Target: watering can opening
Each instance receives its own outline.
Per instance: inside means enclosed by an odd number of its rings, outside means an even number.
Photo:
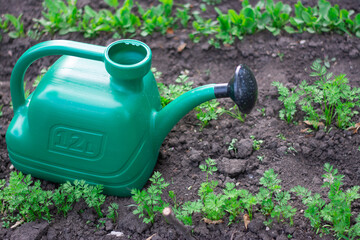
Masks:
[[[146,75],[149,71],[151,67],[151,58],[152,54],[150,48],[142,42],[135,40],[126,39],[124,40],[116,41],[108,46],[105,51],[105,57],[104,61],[107,72],[115,79],[121,78],[121,80],[139,80]]]

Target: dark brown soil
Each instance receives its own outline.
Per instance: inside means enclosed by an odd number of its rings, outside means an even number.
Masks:
[[[187,35],[191,30],[176,30],[174,36],[163,36],[158,34],[145,38],[137,38],[150,46],[153,52],[153,66],[163,73],[163,80],[165,84],[173,83],[182,70],[188,69],[195,86],[211,83],[229,82],[238,63],[244,63],[252,69],[258,82],[259,92],[258,101],[252,113],[248,115],[244,124],[224,114],[200,132],[195,113],[191,112],[178,123],[169,134],[163,143],[155,170],[162,173],[166,181],[171,182],[168,190],[172,190],[177,194],[179,203],[197,198],[197,190],[206,177],[200,170],[198,166],[210,157],[218,163],[219,170],[210,179],[217,179],[221,188],[228,182],[238,183],[239,187],[245,188],[254,193],[258,191],[259,179],[266,170],[272,168],[278,173],[284,189],[287,190],[299,184],[310,189],[314,192],[326,193],[321,187],[324,162],[328,162],[338,168],[340,173],[345,175],[344,189],[360,184],[360,164],[359,157],[360,135],[337,129],[334,125],[330,132],[319,131],[307,134],[301,132],[306,126],[300,121],[302,116],[296,115],[297,125],[290,125],[278,118],[278,111],[282,106],[277,99],[277,90],[270,85],[274,81],[279,81],[288,86],[294,86],[304,79],[308,79],[309,67],[316,58],[335,58],[330,70],[336,73],[346,73],[352,87],[360,87],[360,39],[345,35],[331,34],[313,35],[304,33],[289,35],[285,33],[275,37],[271,33],[263,32],[247,37],[230,47],[214,48],[204,41],[198,44],[191,43]],[[153,225],[146,225],[136,216],[132,214],[132,199],[109,196],[102,208],[104,212],[112,201],[120,205],[118,221],[114,224],[109,221],[103,227],[97,228],[99,221],[95,212],[85,207],[84,203],[78,203],[66,218],[57,215],[51,223],[42,221],[24,224],[14,229],[0,228],[0,239],[145,239],[155,234],[151,239],[183,239],[178,233],[159,216]],[[79,34],[70,34],[65,36],[44,36],[38,41],[27,38],[11,39],[4,35],[0,47],[0,105],[4,104],[3,115],[0,119],[0,178],[8,178],[12,168],[8,157],[5,139],[6,131],[14,113],[10,107],[10,96],[9,83],[11,71],[18,58],[29,48],[39,42],[52,39],[68,39],[106,46],[114,40],[107,33],[95,39],[85,39]],[[308,221],[300,212],[304,207],[299,199],[293,196],[292,205],[298,209],[293,228],[286,224],[274,224],[269,231],[262,225],[263,217],[256,214],[251,228],[246,230],[242,222],[228,226],[226,220],[223,224],[213,225],[204,223],[199,215],[195,220],[194,236],[199,239],[286,239],[289,234],[295,239],[319,239],[320,237],[314,233]],[[0,0],[0,13],[24,14],[25,26],[30,26],[32,18],[41,16],[41,1],[32,0],[20,1],[10,1]],[[228,151],[228,143],[233,139],[249,139],[250,135],[265,141],[259,151],[253,151],[247,156],[241,156]],[[27,71],[26,80],[32,83],[42,68],[50,65],[57,58],[49,57],[35,62]],[[356,0],[334,0],[340,7],[360,12],[360,2]],[[239,1],[223,1],[222,9],[241,7]],[[360,201],[356,201],[352,206],[354,216],[360,213]],[[112,231],[124,232],[123,238],[106,235]],[[187,43],[185,50],[179,53],[176,48],[183,42]],[[43,187],[52,188],[58,185],[43,181]],[[315,0],[303,0],[303,5],[315,5]],[[219,101],[228,107],[233,106],[229,99]],[[234,173],[228,173],[234,163],[239,169]],[[91,6],[95,9],[106,6],[92,2]],[[283,134],[287,140],[279,140],[277,134]],[[265,116],[256,109],[265,108]],[[91,1],[79,0],[79,4],[85,4]],[[293,5],[296,0],[283,1]],[[284,54],[282,61],[278,56],[279,53]],[[296,151],[288,151],[289,146],[293,147]],[[260,162],[257,156],[265,156]],[[353,121],[360,122],[358,115]],[[249,149],[239,149],[240,153]],[[330,235],[325,239],[333,239]]]

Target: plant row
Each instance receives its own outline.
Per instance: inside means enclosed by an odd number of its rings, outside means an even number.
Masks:
[[[161,213],[164,208],[171,205],[176,218],[181,221],[184,225],[193,225],[193,219],[196,214],[200,214],[203,220],[210,224],[214,224],[222,222],[227,217],[229,224],[239,222],[241,218],[245,221],[252,220],[255,212],[262,213],[266,218],[264,224],[270,227],[274,221],[281,222],[286,222],[292,226],[294,217],[297,212],[296,208],[292,207],[290,202],[292,192],[301,199],[305,207],[304,216],[309,220],[311,225],[317,233],[323,234],[332,234],[338,238],[353,239],[360,236],[360,214],[356,217],[355,224],[351,219],[352,215],[351,210],[351,203],[360,198],[359,190],[360,186],[355,186],[345,191],[342,188],[344,176],[339,174],[329,163],[325,164],[324,169],[326,173],[323,175],[324,181],[323,188],[327,189],[327,198],[323,198],[319,193],[313,193],[307,189],[301,186],[297,186],[288,191],[283,190],[280,184],[281,181],[272,169],[267,170],[261,178],[259,182],[261,186],[256,194],[251,194],[247,189],[238,189],[234,183],[225,183],[225,188],[219,189],[217,180],[209,180],[209,175],[213,174],[217,170],[215,161],[211,159],[207,159],[205,164],[200,166],[201,171],[206,172],[206,181],[202,183],[198,191],[198,199],[193,201],[183,202],[177,201],[176,195],[172,190],[165,194],[165,190],[170,184],[166,182],[159,172],[155,172],[150,179],[152,185],[146,190],[141,190],[133,189],[132,192],[136,209],[132,212],[139,215],[145,223],[153,223],[157,214]],[[170,201],[163,200],[167,194]]]
[[[106,197],[102,193],[103,188],[101,185],[93,186],[85,183],[85,181],[81,181],[75,180],[73,184],[69,182],[59,185],[61,186],[53,191],[46,191],[41,188],[41,184],[39,180],[33,182],[30,175],[24,175],[20,172],[18,173],[14,171],[10,173],[10,178],[8,182],[3,179],[0,180],[0,212],[2,216],[2,223],[3,227],[9,227],[11,223],[18,222],[26,222],[33,221],[37,219],[44,219],[51,222],[54,213],[66,215],[70,211],[73,209],[74,204],[81,200],[85,202],[88,207],[92,208],[96,211],[99,218],[103,217],[101,207],[104,202]],[[112,203],[108,208],[106,217],[115,221],[117,220],[118,214],[117,210],[119,206],[115,203]]]
[[[280,110],[279,114],[280,118],[290,123],[294,121],[294,117],[298,109],[305,113],[305,121],[316,129],[322,125],[328,128],[333,122],[339,128],[343,129],[351,127],[355,124],[352,120],[354,116],[360,114],[357,110],[360,106],[360,88],[352,87],[349,85],[349,81],[345,74],[335,75],[327,70],[328,64],[322,65],[322,61],[318,59],[319,60],[314,61],[311,67],[312,71],[309,75],[315,79],[314,84],[310,84],[305,80],[301,82],[301,84],[291,89],[287,88],[281,82],[273,82],[272,85],[278,88],[279,100],[283,102],[284,108]]]
[[[271,0],[261,0],[253,7],[248,0],[242,1],[242,8],[238,10],[231,9],[224,13],[218,8],[214,7],[218,15],[216,19],[203,19],[200,14],[208,9],[205,4],[200,4],[200,10],[190,11],[192,7],[189,3],[184,5],[178,4],[175,8],[173,0],[159,0],[159,4],[145,9],[136,1],[137,13],[134,12],[134,4],[132,0],[126,0],[121,7],[117,0],[103,0],[109,5],[111,9],[94,10],[88,5],[82,8],[78,8],[75,0],[44,0],[43,4],[44,10],[40,19],[33,19],[35,25],[26,33],[33,38],[39,38],[41,34],[46,33],[54,34],[57,32],[61,35],[71,32],[81,32],[86,37],[94,37],[101,32],[112,32],[114,38],[132,37],[138,34],[145,36],[157,32],[164,34],[169,33],[180,27],[187,28],[191,19],[193,30],[189,37],[195,42],[199,42],[202,37],[210,38],[209,42],[216,47],[220,47],[220,43],[231,44],[237,39],[241,39],[246,35],[255,33],[263,30],[267,30],[277,35],[283,30],[289,33],[301,33],[305,31],[313,33],[331,32],[346,33],[360,37],[360,13],[355,15],[353,10],[340,9],[338,5],[333,5],[325,0],[319,0],[317,6],[311,7],[305,7],[300,1],[292,7],[279,1],[275,3]],[[0,27],[5,32],[9,32],[10,37],[15,38],[25,36],[21,15],[17,18],[9,14],[5,14],[4,18],[0,18]],[[213,1],[204,1],[210,3]]]

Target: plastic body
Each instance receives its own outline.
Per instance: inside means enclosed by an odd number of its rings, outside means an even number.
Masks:
[[[134,40],[121,40],[104,47],[62,40],[43,42],[31,48],[23,54],[15,66],[11,78],[11,91],[14,109],[14,117],[9,126],[6,136],[7,145],[10,159],[17,169],[36,177],[56,182],[72,181],[80,178],[91,184],[103,184],[105,194],[120,196],[129,196],[131,189],[143,187],[152,173],[157,160],[159,149],[163,140],[171,129],[186,113],[199,104],[214,98],[214,85],[203,86],[186,93],[161,110],[160,98],[155,79],[151,71],[151,50],[144,43]],[[24,75],[29,65],[38,58],[49,55],[64,55],[47,72],[34,92],[28,99],[24,99],[23,81]]]

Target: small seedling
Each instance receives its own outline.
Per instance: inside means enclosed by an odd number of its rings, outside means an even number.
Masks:
[[[246,114],[243,115],[243,114],[239,109],[237,105],[235,105],[232,107],[228,110],[227,110],[224,108],[220,108],[219,110],[221,115],[225,113],[226,114],[232,117],[237,119],[241,122],[245,122]]]
[[[236,155],[237,150],[237,146],[236,148],[235,144],[238,140],[234,138],[235,139],[232,139],[229,145],[228,150],[229,151],[234,151]]]
[[[133,206],[137,208],[133,212],[133,214],[139,214],[139,218],[143,218],[143,223],[154,223],[155,217],[158,213],[161,213],[163,209],[170,204],[165,203],[161,197],[163,190],[170,184],[166,182],[162,176],[160,172],[154,172],[153,176],[150,178],[151,186],[146,190],[141,190],[135,189],[131,190],[132,198],[136,204],[129,206]]]
[[[260,109],[257,109],[257,111],[261,113],[261,115],[265,117],[266,115],[266,109],[264,108]]]
[[[261,145],[263,142],[263,140],[258,140],[254,137],[256,136],[250,136],[250,137],[253,141],[253,150],[257,151],[258,150],[260,149]]]
[[[277,54],[281,62],[283,61],[284,53],[278,52]]]
[[[261,163],[264,159],[266,157],[263,155],[258,155],[257,158]]]
[[[281,140],[286,141],[286,137],[281,133],[280,133],[275,137],[277,137]]]
[[[198,113],[196,115],[198,119],[199,121],[200,119],[200,131],[202,131],[204,127],[206,127],[209,123],[212,120],[216,120],[218,117],[224,110],[222,107],[218,107],[219,103],[219,102],[215,100],[211,100],[201,104],[201,105],[195,108],[195,109]]]
[[[111,203],[109,207],[108,205],[108,209],[106,217],[110,219],[115,223],[118,217],[118,211],[119,205],[116,203]]]

